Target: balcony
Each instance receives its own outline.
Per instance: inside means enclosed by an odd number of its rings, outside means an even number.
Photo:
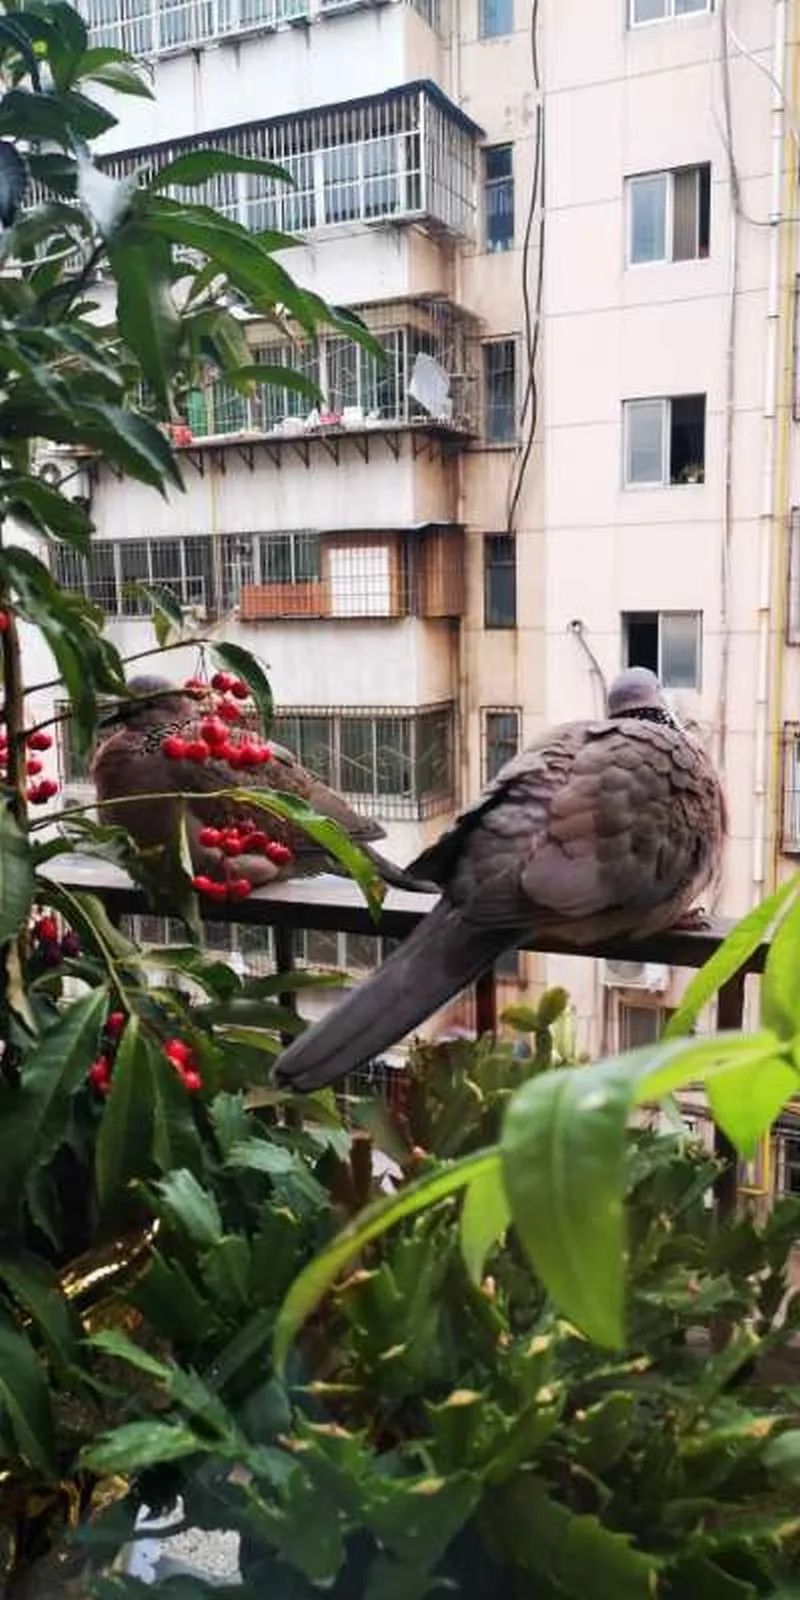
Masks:
[[[398,3],[398,0],[132,0],[78,0],[78,7],[88,26],[91,47],[120,48],[138,56],[161,57],[250,35],[267,33],[282,27],[309,24],[338,13],[376,4]],[[441,0],[409,0],[413,8],[436,32],[441,28]]]
[[[304,234],[366,226],[415,224],[436,235],[473,236],[476,204],[476,141],[482,131],[430,81],[417,81],[391,89],[382,94],[316,108],[293,115],[210,131],[205,134],[115,154],[104,159],[101,166],[116,178],[151,177],[170,161],[209,144],[219,150],[278,163],[293,176],[294,188],[260,174],[225,173],[187,191],[173,185],[168,194],[212,206],[257,232],[272,229]]]
[[[464,546],[461,528],[426,524],[406,530],[318,531],[310,530],[93,541],[86,558],[66,546],[55,546],[51,557],[55,577],[64,591],[85,594],[111,617],[148,617],[153,609],[140,584],[166,587],[184,608],[207,619],[238,614],[243,623],[280,620],[456,619],[463,615],[465,603]]]
[[[376,928],[355,885],[338,878],[322,876],[314,879],[298,880],[256,891],[243,905],[215,908],[213,918],[205,923],[208,947],[230,953],[242,970],[250,973],[289,972],[300,961],[340,969],[345,962],[361,974],[376,964],[387,941],[403,940],[433,906],[435,897],[392,891],[388,893]],[[113,921],[135,917],[134,931],[149,942],[182,941],[182,925],[152,918],[141,891],[118,869],[72,856],[53,858],[44,871],[57,882],[98,895]],[[692,969],[700,968],[713,954],[732,925],[717,921],[708,930],[665,933],[647,939],[608,941],[581,952],[578,958]],[[800,1161],[800,1109],[786,1108],[774,1130],[778,1159],[772,1167],[795,1193],[800,1187],[799,1168],[791,1165]],[[718,994],[717,1026],[734,1030],[742,1025],[746,975],[762,972],[768,948],[763,944]],[[763,1193],[752,1167],[732,1164],[732,1147],[717,1129],[714,1148],[729,1164],[718,1181],[718,1196],[723,1204],[735,1202],[737,1182],[750,1197]],[[492,971],[479,980],[472,994],[471,1016],[460,1006],[460,1018],[482,1033],[496,1030],[498,1019],[498,979]],[[402,1073],[383,1061],[360,1071],[347,1087],[358,1091],[378,1085],[394,1098],[402,1083]],[[544,954],[576,954],[533,938],[520,941],[520,949]],[[690,1108],[692,1121],[704,1121],[703,1107],[694,1102]]]

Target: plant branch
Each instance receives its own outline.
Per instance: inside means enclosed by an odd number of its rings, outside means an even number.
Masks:
[[[199,647],[206,645],[213,646],[216,642],[213,638],[205,636],[193,636],[160,646],[156,644],[146,650],[140,651],[120,658],[121,664],[125,666],[154,655],[160,655],[177,649]],[[50,689],[59,687],[63,680],[59,677],[32,685],[23,691],[27,696]]]

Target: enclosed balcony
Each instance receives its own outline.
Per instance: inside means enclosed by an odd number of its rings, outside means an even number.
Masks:
[[[88,25],[91,47],[124,49],[138,56],[164,56],[248,35],[265,33],[289,25],[305,24],[362,6],[374,6],[377,0],[79,0],[78,7]],[[437,32],[441,25],[441,0],[409,0],[412,6]],[[402,0],[378,0],[381,4],[398,3]]]
[[[294,188],[261,174],[224,173],[187,192],[176,186],[166,192],[212,206],[257,232],[272,229],[304,234],[344,226],[414,223],[432,231],[470,237],[474,230],[476,202],[476,142],[481,130],[430,81],[417,81],[390,89],[383,94],[315,108],[295,115],[214,130],[200,135],[107,156],[101,165],[115,177],[150,176],[178,157],[210,144],[219,150],[278,163],[292,175]]]
[[[243,624],[279,619],[445,619],[461,617],[464,609],[464,565],[462,529],[428,524],[411,529],[351,530],[292,530],[275,533],[242,533],[93,541],[86,557],[62,545],[53,551],[54,576],[65,591],[84,594],[113,618],[147,618],[152,606],[141,585],[166,587],[186,610],[207,618],[238,615]]]

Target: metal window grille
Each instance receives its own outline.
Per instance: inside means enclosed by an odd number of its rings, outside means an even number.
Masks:
[[[516,341],[512,339],[490,341],[484,345],[484,429],[487,442],[494,443],[514,442],[517,430],[516,361]]]
[[[514,198],[513,153],[511,144],[485,148],[483,152],[483,178],[485,243],[487,251],[496,252],[512,249],[514,241]]]
[[[514,535],[486,534],[483,542],[484,564],[484,627],[489,628],[512,628],[516,626],[517,611],[516,590],[516,540]]]
[[[61,587],[68,591],[83,593],[110,615],[149,617],[152,608],[149,599],[138,590],[141,583],[168,588],[184,606],[202,609],[209,607],[214,587],[212,541],[201,535],[184,537],[137,540],[99,541],[92,544],[88,556],[82,557],[58,545],[54,551],[54,574]]]
[[[207,194],[228,213],[250,227],[280,226],[289,231],[304,231],[334,225],[412,219],[468,237],[473,231],[475,207],[475,145],[472,133],[442,99],[420,86],[394,90],[379,98],[306,113],[300,116],[218,131],[212,139],[219,150],[266,159],[287,167],[299,185],[295,190],[258,174],[224,174],[210,181]],[[116,177],[149,176],[172,159],[210,141],[208,135],[104,158],[103,167]],[[168,191],[179,199],[183,193],[177,185]]]
[[[782,846],[784,853],[794,855],[800,854],[800,724],[788,724],[784,726],[783,747],[783,829]]]
[[[93,753],[92,749],[85,753],[79,750],[75,740],[71,706],[69,702],[56,702],[54,709],[55,714],[63,719],[57,725],[57,746],[59,770],[62,785],[67,788],[88,785],[90,781],[90,770]]]
[[[160,54],[187,48],[251,30],[274,27],[309,14],[308,0],[79,0],[79,8],[88,26],[92,46],[121,48],[138,55]]]
[[[795,645],[800,644],[800,507],[794,507],[791,512],[789,534],[786,608],[786,639],[788,644]]]
[[[483,745],[482,780],[484,784],[490,783],[498,773],[520,750],[521,710],[515,707],[485,709],[483,713]]]
[[[364,809],[386,819],[423,818],[449,809],[453,802],[455,762],[454,753],[455,736],[454,709],[450,702],[436,707],[420,709],[370,708],[303,708],[279,711],[275,725],[276,739],[292,748],[309,768],[348,795]]]

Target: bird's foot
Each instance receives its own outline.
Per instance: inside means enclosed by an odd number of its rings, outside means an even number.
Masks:
[[[704,906],[692,907],[680,916],[670,927],[670,932],[679,932],[686,931],[697,932],[708,931],[711,926],[711,919]]]

